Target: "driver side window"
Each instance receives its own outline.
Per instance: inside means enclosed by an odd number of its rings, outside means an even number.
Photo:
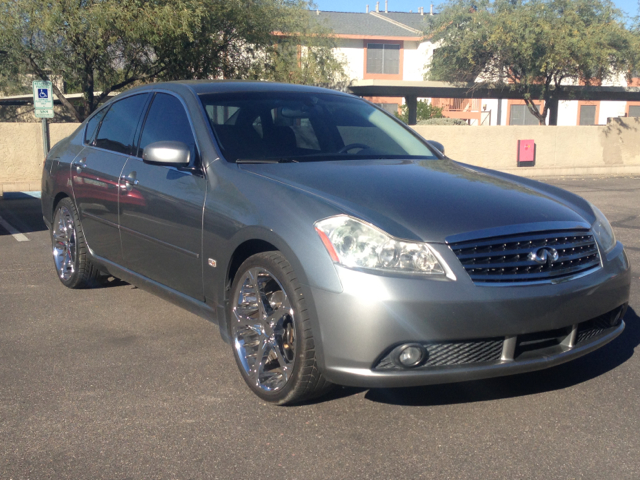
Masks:
[[[187,145],[191,152],[191,159],[196,158],[197,152],[195,139],[192,132],[189,120],[184,108],[179,100],[172,95],[161,93],[157,93],[152,102],[144,127],[141,138],[138,154],[140,158],[145,147],[152,143],[160,141],[178,141]]]

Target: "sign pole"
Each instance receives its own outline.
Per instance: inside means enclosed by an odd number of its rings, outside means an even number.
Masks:
[[[49,150],[49,134],[48,123],[47,118],[42,118],[42,127],[43,149],[45,159],[48,154]]]
[[[42,119],[42,136],[44,157],[46,157],[49,151],[49,132],[47,118],[54,118],[54,108],[52,87],[52,83],[49,81],[34,81],[32,85],[35,111],[35,116]]]

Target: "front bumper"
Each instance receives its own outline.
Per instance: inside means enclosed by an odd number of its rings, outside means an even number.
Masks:
[[[617,309],[628,302],[630,286],[630,267],[622,246],[619,242],[612,251],[602,258],[602,268],[586,276],[557,284],[491,287],[475,285],[464,271],[451,250],[445,245],[434,246],[453,271],[457,279],[392,277],[368,274],[336,266],[343,288],[342,293],[335,293],[308,286],[317,314],[315,334],[320,336],[322,347],[320,367],[328,380],[337,384],[370,388],[399,387],[463,381],[533,371],[557,365],[591,352],[611,341],[624,330],[623,322],[584,342],[564,345],[515,358],[504,357],[492,362],[406,369],[380,370],[379,361],[398,345],[416,342],[426,344],[468,341],[492,338],[508,340],[523,335],[566,328],[568,332],[577,325]]]

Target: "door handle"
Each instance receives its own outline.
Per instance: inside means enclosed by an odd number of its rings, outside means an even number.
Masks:
[[[136,172],[132,172],[127,176],[121,176],[120,179],[121,182],[124,182],[123,189],[124,187],[127,191],[131,191],[131,189],[139,184],[139,181],[135,178],[136,174]]]
[[[76,162],[75,163],[76,167],[76,171],[78,174],[82,173],[82,171],[86,166],[85,159],[82,159]]]

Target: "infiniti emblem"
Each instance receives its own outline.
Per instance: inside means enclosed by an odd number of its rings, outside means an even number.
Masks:
[[[559,255],[556,249],[549,247],[544,247],[529,253],[528,259],[542,265],[546,264],[550,267],[553,263],[559,259]]]

